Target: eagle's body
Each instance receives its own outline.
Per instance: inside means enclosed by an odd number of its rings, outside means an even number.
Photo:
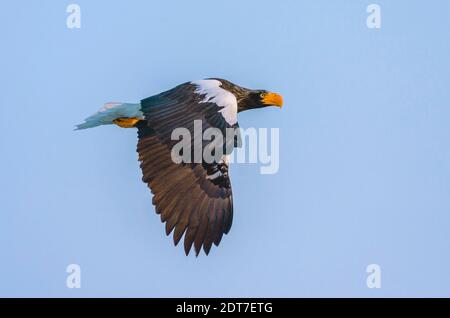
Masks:
[[[219,159],[212,162],[206,160],[176,163],[171,156],[171,150],[178,141],[172,139],[172,132],[178,128],[188,129],[192,138],[190,142],[192,147],[199,146],[203,149],[208,142],[200,139],[200,144],[194,133],[194,121],[201,121],[203,132],[209,128],[217,128],[226,136],[226,130],[238,128],[237,114],[241,111],[273,105],[282,107],[282,100],[280,95],[263,91],[255,91],[243,88],[221,79],[207,79],[182,84],[170,90],[147,98],[136,104],[112,103],[107,104],[98,112],[76,127],[82,129],[108,124],[114,124],[126,128],[137,127],[139,140],[137,147],[143,175],[143,181],[147,183],[153,194],[153,204],[162,221],[166,223],[166,232],[168,236],[174,229],[174,241],[176,246],[184,234],[184,247],[187,255],[193,245],[198,256],[202,246],[207,255],[213,243],[218,246],[224,233],[228,233],[232,225],[233,213],[232,191],[228,171],[228,159],[229,152],[225,152]]]

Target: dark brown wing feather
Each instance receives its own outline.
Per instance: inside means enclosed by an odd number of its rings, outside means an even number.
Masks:
[[[192,84],[184,84],[172,90],[142,101],[142,107],[146,120],[138,124],[138,133],[139,139],[137,149],[143,175],[143,181],[147,183],[153,194],[153,203],[157,212],[161,217],[162,222],[166,222],[166,231],[167,235],[174,232],[173,238],[176,246],[184,235],[184,248],[187,255],[193,245],[198,256],[202,247],[207,255],[213,243],[217,246],[220,242],[224,233],[227,234],[231,228],[233,215],[231,186],[228,174],[228,166],[226,162],[202,163],[185,163],[177,164],[172,161],[171,150],[175,142],[169,139],[174,128],[185,127],[193,132],[193,120],[202,120],[204,130],[210,127],[220,128],[223,132],[229,126],[218,111],[218,106],[212,103],[200,103],[201,96],[196,95]],[[219,177],[210,178],[214,175]]]

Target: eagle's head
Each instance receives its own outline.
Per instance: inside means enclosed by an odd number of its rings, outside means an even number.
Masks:
[[[263,90],[254,90],[246,88],[240,86],[223,79],[213,78],[221,82],[221,87],[229,91],[235,95],[238,103],[238,112],[241,112],[247,110],[266,107],[271,106],[282,107],[283,103],[283,99],[281,95],[276,93]]]
[[[251,109],[260,108],[271,106],[282,107],[283,103],[283,99],[281,95],[276,93],[271,92],[264,90],[250,90],[246,89],[246,91],[238,100],[238,112],[239,112]]]

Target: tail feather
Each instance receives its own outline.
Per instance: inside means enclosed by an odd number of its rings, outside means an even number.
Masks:
[[[106,104],[97,112],[91,116],[85,119],[85,122],[77,125],[76,126],[75,130],[79,130],[96,127],[102,125],[106,125],[113,124],[114,119],[123,118],[144,118],[143,114],[141,110],[141,105],[137,103],[120,103],[112,102]]]

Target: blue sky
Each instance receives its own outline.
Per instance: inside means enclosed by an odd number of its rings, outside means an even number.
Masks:
[[[449,1],[374,1],[381,6],[382,28],[375,30],[366,27],[366,8],[372,1],[227,1],[73,1],[82,7],[81,29],[66,28],[66,1],[38,1],[11,1],[3,3],[0,12],[0,37],[2,41],[0,83],[1,204],[0,223],[0,296],[54,296],[251,297],[351,296],[368,297],[395,296],[450,296],[450,146],[450,90]],[[151,195],[141,180],[136,151],[136,132],[110,126],[74,133],[73,126],[109,101],[135,102],[183,82],[207,77],[222,77],[242,85],[281,92],[286,100],[284,110],[268,109],[240,114],[240,127],[280,128],[280,171],[274,175],[259,175],[259,165],[241,164],[232,166],[235,213],[233,228],[209,257],[185,257],[182,247],[174,248],[151,204]],[[379,263],[382,271],[382,289],[371,289],[366,287],[366,266]],[[73,262],[81,266],[82,289],[66,288],[66,267]]]

